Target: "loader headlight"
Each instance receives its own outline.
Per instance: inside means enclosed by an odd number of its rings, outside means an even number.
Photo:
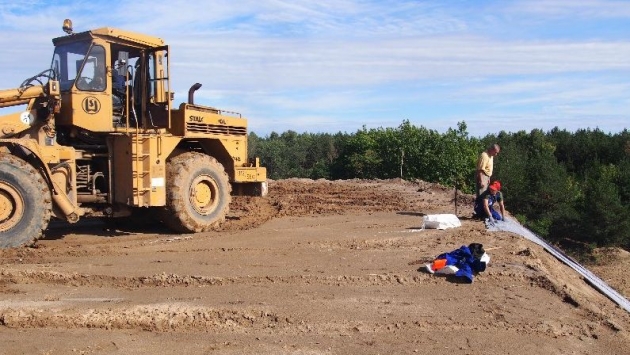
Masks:
[[[30,126],[34,123],[35,119],[34,115],[30,112],[26,111],[20,114],[20,121],[24,124]]]

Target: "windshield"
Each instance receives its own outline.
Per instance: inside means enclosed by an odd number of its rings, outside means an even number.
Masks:
[[[84,41],[65,44],[56,47],[51,65],[51,67],[55,72],[59,79],[61,92],[68,91],[71,89],[85,59],[91,43],[90,41]]]

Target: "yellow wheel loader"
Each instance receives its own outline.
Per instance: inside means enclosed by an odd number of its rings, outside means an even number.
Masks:
[[[195,104],[194,94],[202,84],[191,85],[186,102],[174,107],[169,74],[169,47],[159,38],[108,27],[75,33],[70,20],[65,20],[63,28],[67,35],[52,39],[55,48],[50,68],[24,81],[18,88],[0,91],[0,108],[25,105],[25,110],[0,116],[0,247],[13,247],[31,244],[41,237],[51,218],[74,223],[83,217],[132,218],[137,215],[152,215],[174,231],[185,233],[208,231],[223,222],[228,211],[232,195],[264,196],[267,192],[266,169],[260,166],[258,158],[248,158],[247,120],[237,113]]]

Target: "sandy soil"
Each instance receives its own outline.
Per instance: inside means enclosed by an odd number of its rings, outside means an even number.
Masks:
[[[486,231],[482,222],[470,219],[472,196],[459,196],[456,208],[453,191],[429,183],[399,181],[337,181],[294,179],[270,182],[270,195],[264,198],[235,197],[227,222],[216,232],[175,236],[156,225],[109,229],[98,223],[88,221],[76,226],[53,225],[36,247],[0,251],[0,354],[416,354],[629,354],[630,345],[630,314],[585,283],[579,275],[533,243],[511,233]],[[482,243],[492,258],[488,268],[469,285],[423,272],[423,265],[439,254],[473,242]],[[627,272],[630,259],[623,251],[605,250],[601,259],[607,263],[591,269],[628,298]],[[463,227],[445,230],[421,230],[422,214],[457,213]]]

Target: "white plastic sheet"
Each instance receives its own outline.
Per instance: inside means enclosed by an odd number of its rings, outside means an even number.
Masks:
[[[607,296],[625,310],[630,312],[630,301],[590,271],[566,255],[565,253],[551,245],[531,231],[518,223],[518,221],[507,217],[504,221],[499,221],[493,224],[488,224],[487,227],[489,231],[505,231],[518,234],[535,243],[541,246],[550,253],[562,262],[572,268],[587,280],[595,288]]]
[[[456,215],[452,214],[437,214],[433,215],[427,215],[423,216],[423,229],[435,229],[444,230],[444,229],[460,227],[461,226],[461,222]]]

